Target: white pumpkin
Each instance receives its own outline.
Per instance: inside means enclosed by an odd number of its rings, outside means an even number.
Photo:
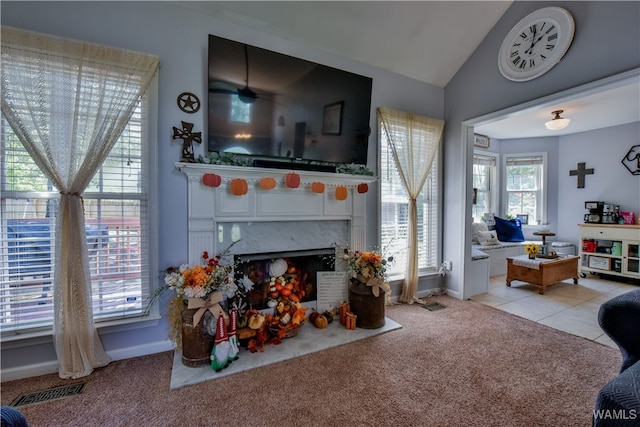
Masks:
[[[286,273],[288,266],[287,262],[283,259],[279,258],[271,262],[269,269],[269,273],[271,277],[277,277],[281,276]]]

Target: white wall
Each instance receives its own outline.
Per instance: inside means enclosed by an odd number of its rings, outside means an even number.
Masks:
[[[158,136],[158,169],[157,181],[159,188],[159,267],[186,262],[187,252],[187,185],[185,176],[173,166],[180,158],[181,145],[171,139],[171,129],[182,120],[195,123],[194,130],[206,132],[206,107],[194,114],[181,113],[176,104],[176,97],[184,91],[194,92],[204,103],[207,92],[207,46],[209,33],[372,77],[373,82],[369,168],[377,170],[375,108],[382,105],[440,119],[444,119],[444,90],[302,44],[256,31],[209,16],[193,13],[166,2],[96,2],[90,1],[56,2],[20,2],[2,1],[1,24],[158,55],[160,59]],[[166,349],[167,323],[163,321],[158,324],[134,329],[122,328],[111,332],[99,331],[107,352],[114,358],[123,358]],[[55,371],[55,356],[50,337],[43,337],[28,348],[3,344],[1,357],[2,375],[38,374]],[[375,246],[378,238],[378,189],[372,184],[367,199],[367,241]],[[196,155],[204,152],[203,147],[196,147]],[[423,282],[421,286],[433,287],[433,283]]]

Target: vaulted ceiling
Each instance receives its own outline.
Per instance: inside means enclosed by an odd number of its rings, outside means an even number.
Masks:
[[[340,56],[390,71],[439,87],[444,88],[510,6],[512,1],[477,1],[224,1],[173,1],[175,5],[293,41],[304,43]],[[540,137],[586,131],[640,120],[640,85],[636,84],[621,90],[596,94],[584,99],[576,98],[549,106],[511,115],[504,119],[482,127],[477,130],[494,138]],[[544,122],[549,121],[553,109],[565,109],[564,115],[573,121],[566,130],[552,134],[544,128]]]

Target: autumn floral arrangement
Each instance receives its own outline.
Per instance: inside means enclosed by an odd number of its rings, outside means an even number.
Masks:
[[[539,247],[537,244],[533,243],[528,243],[525,247],[525,252],[528,254],[531,259],[535,258],[536,256],[539,252]]]
[[[342,258],[347,264],[347,269],[350,274],[351,281],[357,281],[365,284],[370,287],[374,296],[378,297],[381,291],[385,293],[388,299],[390,296],[390,287],[388,282],[387,271],[388,266],[395,261],[392,255],[385,257],[382,253],[375,251],[361,251],[344,248]]]
[[[193,265],[183,264],[178,267],[170,266],[165,271],[164,280],[165,284],[152,295],[147,310],[164,294],[169,291],[175,294],[169,302],[168,311],[168,319],[170,326],[169,337],[179,348],[181,344],[182,313],[190,300],[198,300],[206,301],[204,307],[208,307],[214,304],[222,303],[228,300],[229,302],[238,300],[238,295],[244,291],[233,281],[233,264],[225,261],[233,244],[221,253],[211,257],[207,251],[202,252],[200,264]]]

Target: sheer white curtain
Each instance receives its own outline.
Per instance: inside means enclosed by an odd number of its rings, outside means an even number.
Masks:
[[[407,192],[409,201],[408,222],[408,233],[407,264],[402,291],[399,301],[406,303],[421,302],[417,296],[419,274],[418,257],[417,222],[417,204],[416,200],[421,191],[428,176],[441,139],[444,121],[383,107],[377,109],[379,119],[390,143],[396,167]]]
[[[60,202],[55,232],[54,321],[54,341],[59,363],[60,378],[79,378],[90,374],[94,368],[108,364],[110,359],[103,348],[93,322],[90,278],[82,194],[120,135],[157,70],[159,62],[157,57],[6,27],[2,27],[1,56],[2,112],[31,157],[60,193]]]

